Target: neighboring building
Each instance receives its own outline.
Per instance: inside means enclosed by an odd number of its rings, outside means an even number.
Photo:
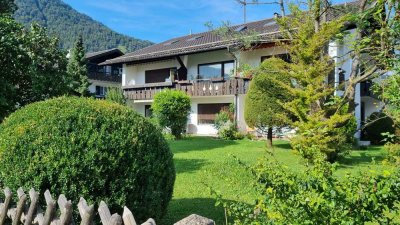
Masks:
[[[214,127],[215,114],[222,108],[230,104],[235,104],[236,110],[236,120],[241,131],[248,131],[244,118],[244,103],[250,80],[242,77],[238,72],[238,68],[245,63],[256,68],[266,58],[278,55],[287,59],[286,50],[274,42],[280,38],[279,27],[273,18],[264,20],[248,23],[231,27],[231,29],[240,32],[252,31],[259,33],[262,40],[250,49],[246,50],[231,49],[233,42],[222,38],[212,31],[175,38],[125,55],[108,61],[99,65],[123,65],[122,76],[122,87],[127,95],[129,104],[137,111],[145,116],[151,115],[151,105],[155,94],[166,88],[171,88],[181,90],[191,96],[192,106],[187,129],[187,133],[206,135],[212,135],[217,133]],[[362,118],[366,118],[373,111],[377,110],[370,105],[375,101],[366,96],[361,96],[361,89],[357,87],[357,101],[358,105],[356,114],[360,126]],[[343,70],[337,68],[332,79],[338,84],[349,75],[344,72],[352,62],[348,60],[342,66]],[[334,44],[328,48],[331,56],[342,56],[347,47],[340,44]]]
[[[89,74],[88,77],[91,84],[88,90],[98,98],[104,98],[108,87],[121,87],[122,77],[122,64],[104,65],[99,65],[99,64],[108,60],[123,56],[124,54],[117,48],[96,52],[91,53],[87,53],[85,57],[88,61],[88,70]]]

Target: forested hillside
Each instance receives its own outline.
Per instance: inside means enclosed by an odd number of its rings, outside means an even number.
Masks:
[[[137,39],[120,34],[113,31],[104,25],[94,20],[88,16],[78,12],[71,7],[60,0],[16,0],[16,2],[18,9],[15,14],[15,19],[20,22],[28,26],[31,23],[35,21],[44,26],[47,27],[49,32],[59,37],[61,43],[61,47],[68,49],[72,47],[79,35],[83,36],[85,47],[88,51],[98,51],[118,47],[127,51],[131,51],[151,45],[151,42]]]

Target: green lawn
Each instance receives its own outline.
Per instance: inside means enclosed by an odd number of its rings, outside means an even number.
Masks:
[[[243,168],[239,167],[232,157],[234,155],[247,164],[251,165],[265,153],[265,143],[261,141],[239,140],[241,141],[227,141],[206,137],[191,137],[183,140],[175,141],[170,141],[170,146],[174,154],[175,165],[177,174],[173,198],[169,206],[167,215],[161,224],[165,225],[169,225],[193,213],[201,215],[215,220],[217,224],[224,224],[224,210],[220,207],[215,207],[215,202],[214,197],[210,193],[210,187],[215,190],[221,193],[225,199],[244,202],[252,204],[256,196],[251,187],[251,177]],[[353,173],[362,170],[383,168],[380,162],[384,159],[385,153],[381,147],[371,147],[367,150],[362,150],[352,151],[350,155],[341,161],[336,172],[339,177],[348,172]],[[278,159],[296,171],[304,169],[299,156],[294,154],[287,141],[275,141],[275,154]]]

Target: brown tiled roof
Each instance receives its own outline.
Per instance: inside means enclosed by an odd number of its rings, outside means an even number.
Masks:
[[[235,40],[226,40],[226,38],[219,36],[215,31],[209,31],[207,32],[199,33],[171,39],[167,41],[141,49],[117,58],[108,60],[100,65],[114,64],[119,63],[128,63],[138,61],[142,61],[155,59],[172,57],[181,55],[214,50],[223,49],[232,44]],[[280,38],[280,32],[279,27],[274,18],[270,18],[262,20],[251,22],[230,27],[233,30],[242,32],[255,33],[260,34],[263,43],[272,42],[278,38]],[[337,17],[344,12],[341,12],[334,11],[328,15],[328,19],[332,19]],[[342,4],[340,6],[356,6],[359,1]]]
[[[89,59],[105,56],[110,54],[119,53],[122,55],[124,55],[124,53],[118,49],[116,48],[112,48],[114,49],[110,49],[96,52],[87,53],[85,56],[86,59],[91,60]]]

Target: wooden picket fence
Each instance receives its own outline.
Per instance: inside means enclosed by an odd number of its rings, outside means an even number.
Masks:
[[[45,201],[47,205],[43,215],[43,211],[39,209],[39,193],[32,189],[29,192],[30,203],[28,208],[28,199],[22,188],[19,188],[17,192],[18,201],[15,206],[12,206],[12,193],[9,188],[5,188],[4,191],[5,197],[4,201],[0,205],[0,225],[6,224],[7,217],[11,219],[11,225],[21,225],[19,224],[30,225],[34,224],[41,225],[71,225],[75,224],[73,220],[73,207],[71,201],[66,198],[62,193],[56,202],[53,198],[48,190],[44,194]],[[102,225],[137,225],[137,224],[131,211],[125,206],[122,217],[116,213],[112,215],[111,214],[109,209],[105,202],[101,201],[98,208],[98,212]],[[77,205],[81,219],[80,225],[92,225],[95,216],[94,205],[89,206],[84,198],[81,198]],[[154,219],[150,219],[141,225],[156,225]],[[59,209],[57,213],[57,204]]]

